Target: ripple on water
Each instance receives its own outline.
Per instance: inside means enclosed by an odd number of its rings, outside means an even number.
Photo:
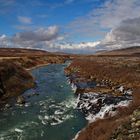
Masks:
[[[0,140],[16,140],[14,139],[21,140],[27,138],[25,137],[29,135],[29,130],[33,130],[32,129],[39,126],[39,123],[34,121],[29,122],[19,123],[20,124],[16,125],[15,126],[10,128],[6,131],[2,131],[0,134]]]
[[[49,124],[50,125],[56,125],[60,124],[69,119],[73,117],[74,117],[72,111],[71,113],[71,109],[75,109],[76,107],[76,99],[70,98],[71,99],[62,102],[56,103],[54,100],[50,99],[49,102],[44,101],[40,101],[39,104],[41,108],[40,109],[40,113],[42,114],[38,115],[38,119],[40,120],[43,125]]]
[[[63,71],[64,66],[60,65],[49,65],[49,66],[37,69],[32,72],[37,81],[37,86],[35,90],[36,91],[29,90],[27,96],[27,102],[24,106],[14,105],[11,110],[9,109],[3,113],[2,114],[1,118],[4,118],[3,122],[2,123],[0,118],[0,140],[4,139],[5,140],[13,140],[17,139],[21,140],[28,139],[28,140],[33,139],[48,139],[50,140],[55,139],[59,140],[66,139],[64,140],[70,139],[82,128],[85,126],[86,122],[82,114],[77,111],[75,111],[76,105],[76,101],[73,94],[70,86],[66,81],[67,79],[64,74]],[[35,92],[39,93],[39,96],[31,96],[29,95],[34,93]],[[55,130],[56,131],[55,135],[53,135]],[[60,132],[64,132],[63,134]],[[4,125],[7,124],[7,126]],[[47,77],[46,75],[47,72]],[[5,117],[4,115],[5,112]],[[74,129],[71,128],[73,127]]]

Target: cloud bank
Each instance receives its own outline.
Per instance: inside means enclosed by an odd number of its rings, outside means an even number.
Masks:
[[[67,27],[68,31],[70,32],[69,35],[74,37],[72,38],[79,37],[85,37],[96,38],[100,37],[105,39],[101,39],[97,45],[93,45],[91,46],[92,50],[108,50],[121,48],[140,45],[140,11],[140,1],[138,0],[129,0],[131,1],[125,0],[106,0],[104,4],[99,6],[98,8],[94,9],[91,11],[85,16],[80,17],[71,22]],[[81,44],[81,43],[77,44],[73,43],[73,44],[62,46],[60,47],[66,49],[66,47],[69,49],[75,48],[76,51],[78,47],[81,52],[81,49],[85,50]],[[86,44],[87,50],[89,49],[88,42],[84,44]]]
[[[75,19],[66,26],[61,28],[67,34],[62,34],[58,26],[50,26],[46,28],[42,27],[35,28],[31,28],[32,24],[32,18],[27,17],[23,16],[18,16],[18,20],[20,23],[19,27],[17,24],[16,28],[23,29],[23,32],[19,32],[14,35],[10,37],[3,35],[0,36],[0,47],[18,47],[33,48],[37,48],[44,49],[50,51],[61,51],[77,53],[92,53],[101,49],[106,50],[114,49],[132,46],[140,45],[140,6],[140,0],[106,0],[103,4],[96,8],[92,10],[86,15]],[[73,43],[67,43],[67,36],[71,38],[82,38],[86,37],[93,38],[92,40],[99,38],[99,41],[94,41],[78,43],[71,42]],[[13,4],[14,0],[11,0],[11,2],[1,6],[5,7],[4,8],[12,4]],[[68,4],[76,2],[75,0],[67,0],[64,2]],[[0,3],[3,2],[3,0],[0,0]]]
[[[58,34],[58,27],[56,26],[51,26],[46,29],[44,28],[40,28],[34,31],[30,31],[17,33],[14,37],[15,40],[26,41],[33,41],[37,42],[44,41],[50,41],[57,38]]]
[[[108,29],[111,29],[116,27],[117,26],[124,20],[131,18],[136,18],[140,17],[140,1],[138,0],[107,0],[106,2],[101,5],[97,8],[95,8],[89,12],[86,16],[79,17],[70,23],[68,27],[73,33],[84,33],[88,36],[90,33],[93,37],[99,34],[100,35],[101,35],[108,32],[107,28]]]
[[[54,42],[56,42],[58,40],[63,39],[59,34],[59,28],[56,26],[50,26],[47,28],[39,28],[35,30],[31,31],[20,32],[15,34],[15,35],[11,37],[7,37],[6,35],[1,35],[0,38],[0,47],[17,47],[34,48],[45,48],[45,46],[47,50],[46,43],[48,46]]]
[[[120,25],[113,29],[106,35],[105,39],[101,41],[101,45],[105,46],[106,48],[110,48],[112,49],[117,48],[121,48],[133,46],[140,46],[140,27],[139,29],[140,25],[140,16],[139,18],[129,19],[122,21]]]

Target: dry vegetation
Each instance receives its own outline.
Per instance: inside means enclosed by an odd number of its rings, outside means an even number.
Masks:
[[[111,86],[122,85],[126,87],[126,88],[130,88],[133,89],[133,100],[132,104],[128,107],[118,109],[118,115],[114,117],[96,121],[96,122],[92,123],[85,128],[80,134],[78,138],[78,140],[108,140],[113,132],[113,130],[117,129],[117,127],[123,124],[127,124],[127,123],[130,119],[130,117],[135,109],[137,109],[140,105],[140,57],[111,57],[105,57],[85,56],[87,57],[82,57],[73,61],[73,63],[65,70],[67,74],[73,73],[77,74],[79,79],[94,80],[97,82],[99,82],[103,80],[107,80],[110,82]],[[98,88],[94,91],[102,90]],[[127,139],[127,134],[126,136],[122,139]],[[138,136],[133,139],[137,140]],[[118,139],[116,140],[122,140],[120,139],[122,138]],[[92,89],[88,90],[91,91]]]
[[[34,81],[32,75],[23,68],[29,69],[36,66],[41,65],[52,63],[62,63],[68,59],[75,58],[71,65],[65,70],[67,74],[74,73],[81,79],[99,82],[103,80],[108,80],[111,86],[112,87],[120,84],[128,88],[133,89],[133,101],[131,105],[127,108],[119,108],[118,111],[119,111],[118,115],[114,117],[101,120],[97,120],[96,122],[92,123],[85,128],[79,135],[78,140],[107,140],[112,138],[110,137],[116,128],[117,131],[118,126],[128,123],[131,117],[134,110],[140,106],[140,57],[138,57],[139,53],[136,54],[135,52],[130,56],[120,56],[120,52],[118,53],[119,55],[113,54],[113,56],[83,56],[77,55],[56,54],[58,53],[53,54],[48,52],[42,51],[22,49],[0,49],[0,75],[3,86],[0,89],[6,91],[1,92],[6,94],[0,96],[0,103],[6,102],[5,98],[6,99],[10,97],[17,96],[27,89],[34,85]],[[105,93],[112,92],[110,89],[103,89],[99,88],[95,90],[101,90],[108,91]],[[113,136],[118,140],[120,140],[115,137],[116,135],[114,132]],[[92,88],[88,90],[93,90]]]
[[[61,54],[58,55],[57,53],[55,54],[44,51],[38,50],[23,49],[15,48],[0,48],[0,104],[6,103],[9,98],[17,96],[21,94],[26,90],[34,86],[34,80],[30,73],[27,71],[26,70],[26,69],[30,69],[35,67],[37,66],[46,65],[52,63],[64,63],[65,61],[65,60],[69,59],[69,55]]]
[[[136,47],[132,47],[121,49],[109,51],[99,52],[96,54],[99,56],[128,56],[135,57],[135,56],[139,57],[140,55],[140,47],[138,46],[134,46]]]
[[[29,88],[33,87],[34,85],[34,80],[30,73],[29,73],[24,69],[20,66],[14,63],[10,62],[0,62],[0,71],[1,85],[0,89],[5,91],[4,92],[3,96],[2,94],[0,100],[0,104],[3,104],[7,102],[7,98],[8,99],[12,97],[15,97],[21,94],[21,93]]]

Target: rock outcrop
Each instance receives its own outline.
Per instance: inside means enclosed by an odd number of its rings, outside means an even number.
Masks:
[[[26,101],[25,100],[24,96],[21,96],[21,95],[17,97],[16,102],[19,104],[25,104]]]
[[[2,104],[6,102],[9,98],[15,97],[21,94],[22,93],[26,90],[34,86],[34,79],[30,73],[20,66],[14,63],[10,62],[0,62],[0,104]]]
[[[50,53],[45,51],[29,49],[13,48],[0,48],[0,104],[2,104],[7,103],[7,99],[21,95],[24,91],[34,86],[34,79],[28,70],[41,66],[50,64],[55,63],[63,63],[70,58],[70,56],[65,54]]]
[[[140,137],[137,127],[134,131],[130,126],[130,130],[122,127],[125,126],[129,120],[129,116],[132,115],[133,111],[137,109],[140,105],[140,72],[139,74],[140,68],[140,57],[128,57],[124,56],[118,57],[103,57],[87,56],[85,57],[81,57],[73,61],[71,65],[65,69],[66,75],[70,77],[70,82],[76,94],[81,94],[79,100],[78,108],[82,110],[83,113],[87,116],[92,113],[92,118],[95,118],[98,113],[106,104],[111,105],[111,111],[117,110],[117,114],[112,117],[109,113],[110,111],[107,111],[101,119],[98,119],[90,124],[77,135],[77,140],[109,140],[109,138],[120,140],[124,139],[120,131],[129,131],[128,137],[131,139],[137,140],[137,137]],[[132,100],[128,107],[122,105],[116,106],[121,101],[127,101]],[[87,83],[94,81],[96,84],[96,86],[90,87]],[[135,126],[139,125],[139,121],[132,124]],[[96,100],[94,99],[99,96],[99,99]],[[135,135],[131,133],[131,132],[135,131]],[[116,135],[121,135],[121,139]],[[93,92],[92,96],[88,94]],[[119,129],[120,126],[122,129]],[[81,83],[79,84],[76,83]],[[113,109],[112,107],[113,104]],[[101,115],[103,114],[98,114]]]
[[[116,128],[110,139],[111,140],[127,140],[125,139],[130,140],[139,140],[140,136],[140,107],[134,111],[128,118],[128,119],[129,120],[124,123],[118,126],[117,129]]]

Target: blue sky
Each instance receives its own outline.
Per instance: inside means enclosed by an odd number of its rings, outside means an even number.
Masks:
[[[93,8],[96,8],[100,6],[104,3],[104,0],[29,0],[10,0],[4,1],[6,0],[0,0],[0,34],[12,35],[18,32],[24,31],[24,27],[26,29],[32,30],[36,28],[43,27],[47,28],[46,27],[50,26],[55,25],[59,26],[61,32],[64,33],[70,32],[68,31],[71,30],[67,28],[68,25],[76,19],[83,16],[88,14]],[[72,37],[74,38],[69,39],[69,41],[89,41],[91,38],[85,36],[80,38],[78,34],[78,38]],[[24,22],[24,18],[21,22],[19,18],[20,17],[30,19],[29,23]],[[94,41],[94,38],[91,39]],[[97,39],[95,36],[95,40]]]
[[[138,0],[0,0],[0,47],[16,47],[37,48],[52,51],[82,52],[94,52],[98,50],[110,49],[114,49],[123,47],[127,46],[140,45],[140,1]]]

